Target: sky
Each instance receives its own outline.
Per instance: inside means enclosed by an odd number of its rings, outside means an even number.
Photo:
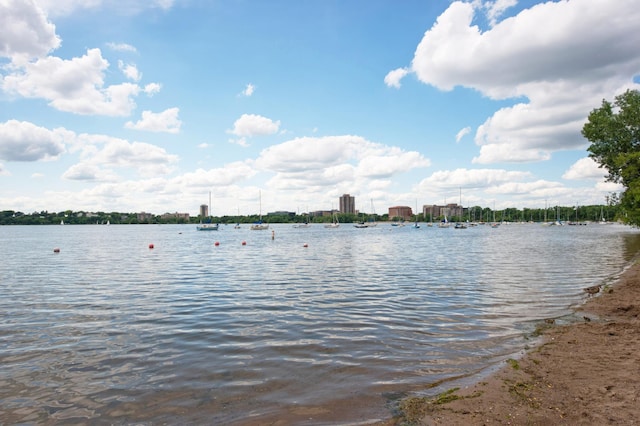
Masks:
[[[605,180],[606,171],[588,158],[588,142],[580,133],[590,111],[628,89],[640,89],[640,5],[638,0],[491,1],[401,0],[0,0],[0,210],[38,211],[185,212],[195,216],[211,195],[213,215],[246,215],[278,211],[305,212],[338,208],[341,194],[354,195],[357,210],[382,214],[390,207],[455,203],[499,209],[603,204],[607,195],[622,188]]]

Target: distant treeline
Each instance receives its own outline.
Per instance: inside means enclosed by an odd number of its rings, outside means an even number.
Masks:
[[[189,217],[179,214],[166,213],[161,215],[145,213],[96,212],[73,211],[53,212],[44,211],[27,214],[19,211],[5,210],[0,213],[0,225],[32,225],[75,224],[196,224],[203,219],[197,216]],[[589,206],[556,206],[545,209],[513,208],[498,210],[477,206],[464,209],[463,217],[449,217],[448,221],[475,221],[538,222],[559,220],[564,221],[598,221],[602,220],[615,221],[621,213],[617,205],[591,205]],[[300,215],[292,213],[274,213],[263,217],[264,221],[272,223],[327,223],[333,221],[330,215]],[[388,214],[380,215],[361,213],[359,214],[338,214],[338,220],[342,223],[351,223],[368,220],[383,221],[398,221],[403,219],[395,217],[389,218]],[[211,217],[212,222],[221,224],[252,223],[259,220],[258,214],[247,216],[231,216]],[[421,211],[417,216],[407,219],[413,221],[441,221],[443,217],[431,217],[428,213],[424,216]]]

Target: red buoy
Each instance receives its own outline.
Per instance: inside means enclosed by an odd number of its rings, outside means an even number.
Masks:
[[[242,244],[244,247],[246,245],[246,241],[242,241],[241,245]]]
[[[59,253],[60,251],[60,249],[58,248],[54,248],[53,251],[55,253]]]
[[[154,248],[154,244],[149,244],[148,248],[149,246],[149,249],[153,249]]]
[[[220,244],[217,240],[214,244],[215,246],[219,246]]]
[[[304,242],[303,247],[307,248],[305,247],[308,247],[308,245],[309,244],[305,243]]]

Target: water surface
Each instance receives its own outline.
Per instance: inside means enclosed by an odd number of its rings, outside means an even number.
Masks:
[[[583,288],[615,278],[640,248],[640,235],[633,229],[617,225],[545,227],[538,224],[481,226],[463,230],[383,226],[361,230],[344,224],[338,229],[273,225],[270,231],[251,231],[222,225],[220,231],[197,232],[194,225],[154,225],[0,226],[0,423],[189,423],[240,424],[278,419],[299,423],[358,423],[391,416],[386,403],[401,393],[421,391],[435,383],[477,375],[529,344],[525,338],[542,319],[563,317],[586,298]],[[333,406],[349,407],[327,414]]]

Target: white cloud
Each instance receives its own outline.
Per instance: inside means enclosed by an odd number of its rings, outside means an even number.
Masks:
[[[103,2],[103,0],[37,0],[37,4],[49,15],[54,16],[63,16],[68,15],[79,9],[89,9],[99,7]]]
[[[89,150],[93,155],[84,154],[81,161],[73,165],[63,174],[63,178],[74,180],[86,180],[110,182],[121,180],[125,174],[119,174],[116,170],[122,171],[126,170],[131,171],[142,177],[150,177],[166,175],[173,171],[173,163],[177,162],[177,156],[168,154],[164,149],[147,143],[135,142],[131,143],[123,140],[113,139],[110,143],[94,152]]]
[[[456,143],[458,143],[463,137],[469,133],[470,133],[471,129],[470,127],[466,127],[462,129],[456,134]]]
[[[161,90],[161,85],[157,83],[150,83],[146,85],[145,85],[143,89],[144,92],[150,97],[157,93]]]
[[[137,49],[133,46],[129,44],[125,43],[119,43],[110,42],[106,43],[107,47],[115,51],[136,53]]]
[[[596,0],[571,0],[541,3],[501,21],[496,20],[514,2],[498,0],[494,2],[453,2],[426,33],[416,49],[410,69],[420,81],[443,90],[451,90],[457,86],[472,88],[493,99],[527,99],[515,105],[499,110],[478,129],[475,140],[481,147],[479,156],[474,159],[475,163],[539,161],[549,159],[552,153],[559,150],[578,149],[585,143],[579,132],[590,110],[604,98],[609,99],[626,88],[639,88],[632,80],[640,68],[640,51],[635,40],[628,35],[635,33],[640,19],[640,11],[635,0],[621,0],[613,3]],[[473,22],[477,13],[484,10],[495,26],[484,32]]]
[[[502,169],[461,169],[436,171],[432,175],[420,182],[419,186],[426,188],[436,187],[445,189],[450,188],[486,188],[503,184],[507,182],[522,181],[533,177],[529,172],[514,171],[510,171]]]
[[[4,123],[0,123],[0,159],[7,161],[37,161],[57,159],[65,150],[65,139],[67,136],[66,132],[60,129],[51,130],[37,126],[29,122],[10,120]]]
[[[252,167],[250,162],[244,161],[239,161],[224,165],[224,167],[206,170],[202,169],[197,169],[196,171],[187,173],[172,179],[169,184],[178,187],[202,188],[221,187],[244,181],[257,174],[256,170]]]
[[[178,119],[179,109],[180,108],[174,107],[159,113],[154,113],[150,111],[143,111],[141,120],[134,123],[130,121],[125,124],[125,127],[130,129],[143,130],[154,132],[179,133],[182,122]]]
[[[280,125],[280,121],[274,121],[268,118],[259,115],[249,114],[243,114],[240,118],[235,121],[233,129],[228,132],[237,136],[244,137],[249,137],[274,134],[278,132]]]
[[[173,170],[172,164],[178,162],[178,157],[167,153],[165,149],[151,144],[140,142],[129,142],[125,140],[114,138],[109,138],[107,143],[100,149],[84,161],[90,164],[99,165],[115,168],[125,168],[135,171],[142,176],[150,176],[165,175]]]
[[[79,163],[74,165],[73,165],[63,173],[62,177],[69,180],[90,181],[112,182],[119,180],[117,175],[111,170],[101,168],[94,164],[84,163]]]
[[[61,42],[60,38],[55,34],[55,25],[48,21],[44,12],[39,8],[35,2],[20,0],[2,0],[0,4],[0,56],[12,58],[17,62],[23,62],[27,59],[44,56],[49,52],[59,47]]]
[[[345,135],[343,136],[313,137],[298,138],[264,149],[254,164],[261,171],[276,172],[275,177],[269,182],[271,186],[287,189],[313,188],[342,183],[353,187],[355,181],[371,183],[418,168],[427,168],[431,162],[415,151],[408,152],[396,147],[391,147],[371,142],[359,136]]]
[[[494,26],[498,20],[506,10],[516,5],[518,0],[496,0],[494,1],[488,1],[484,3],[481,7],[486,11],[487,18],[491,26]]]
[[[99,49],[90,49],[84,56],[67,60],[51,56],[24,64],[21,68],[4,78],[3,87],[6,91],[15,93],[28,98],[42,98],[50,101],[50,105],[57,109],[78,114],[87,114],[118,116],[128,116],[135,106],[132,97],[137,95],[140,90],[139,86],[129,83],[108,86],[104,86],[104,71],[108,68],[109,64],[102,56]]]
[[[599,167],[598,163],[589,157],[585,157],[574,163],[561,177],[568,180],[579,180],[584,179],[603,180],[608,173],[606,169]]]
[[[253,84],[249,83],[250,84],[247,84],[245,89],[241,92],[242,95],[248,97],[252,96],[255,90],[255,86]]]
[[[388,72],[384,79],[385,84],[390,87],[399,88],[401,87],[401,81],[410,71],[405,68],[399,68]]]
[[[118,63],[118,67],[127,78],[133,81],[138,82],[142,77],[142,75],[134,64],[125,64],[121,59]]]
[[[248,147],[249,145],[246,138],[244,137],[240,137],[242,138],[233,139],[229,139],[228,142],[232,144],[238,145],[242,147]]]

